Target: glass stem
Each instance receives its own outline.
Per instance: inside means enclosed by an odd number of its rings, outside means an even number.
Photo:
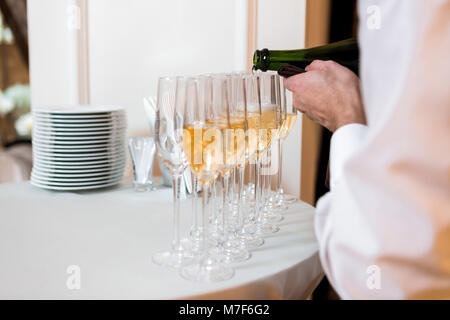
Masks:
[[[224,236],[226,232],[226,223],[228,211],[227,209],[228,207],[229,185],[230,177],[230,173],[226,173],[223,177],[222,182],[223,180],[223,190],[222,209],[222,225]]]
[[[180,188],[182,180],[182,175],[177,174],[172,177],[173,181],[173,192],[174,200],[173,205],[174,227],[173,238],[172,245],[175,250],[180,251],[182,250],[181,246],[180,237],[180,194],[181,188]]]
[[[261,161],[259,158],[256,160],[255,169],[255,220],[257,223],[260,222],[260,211],[261,191],[262,191],[261,187],[260,170],[261,165]]]
[[[254,179],[256,164],[256,163],[252,165],[250,162],[252,161],[249,162],[248,171],[249,169],[248,176],[249,176],[248,179],[249,179],[248,182],[249,187],[253,184],[253,188],[254,186],[255,177]],[[251,191],[251,189],[249,188],[249,191]]]
[[[231,177],[229,188],[230,189],[228,194],[229,200],[229,202],[231,206],[232,209],[234,205],[235,196],[236,176],[236,170],[233,169],[233,170],[230,177]]]
[[[220,220],[217,216],[221,209],[220,206],[220,201],[218,201],[217,183],[217,179],[215,179],[209,187],[209,191],[211,195],[211,205],[213,209],[211,211],[211,215],[209,218],[216,227],[219,222],[220,224]]]
[[[283,159],[282,154],[282,139],[278,140],[278,165],[277,184],[277,194],[281,189],[282,171],[282,163]]]
[[[192,202],[192,209],[193,213],[192,218],[192,231],[194,234],[198,232],[198,211],[197,207],[198,201],[198,191],[197,193],[198,187],[198,181],[196,177],[193,177],[193,190],[192,195],[193,193]]]
[[[264,201],[265,204],[269,199],[270,201],[271,181],[271,160],[272,152],[271,154],[271,149],[270,147],[268,148],[266,156],[265,173],[264,177],[265,181]]]
[[[202,240],[202,247],[204,251],[204,252],[207,256],[207,250],[208,250],[207,246],[208,228],[209,221],[208,208],[208,201],[209,183],[206,183],[202,184],[202,228],[203,230],[201,238]]]
[[[245,165],[241,165],[238,169],[239,169],[239,176],[237,197],[238,201],[237,203],[238,213],[238,226],[237,230],[239,230],[240,231],[244,224],[244,212],[243,208],[245,205],[245,197],[243,197],[244,184],[245,170]]]

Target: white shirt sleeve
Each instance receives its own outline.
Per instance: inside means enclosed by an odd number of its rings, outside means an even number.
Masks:
[[[365,137],[367,130],[367,126],[359,124],[349,124],[340,128],[332,135],[330,149],[330,188],[334,189],[341,179],[344,165],[360,147]]]
[[[360,124],[349,124],[340,128],[333,133],[330,145],[330,188],[331,190],[335,189],[342,177],[344,165],[360,147],[367,131],[367,126]],[[317,205],[316,226],[316,236],[320,239],[323,234],[323,230],[325,227],[326,217],[329,210],[329,203],[331,200],[331,194],[329,193],[320,199]]]
[[[340,128],[333,133],[330,144],[330,190],[332,191],[339,186],[339,182],[343,177],[344,165],[360,147],[363,141],[367,131],[367,126],[360,124],[349,124]],[[315,222],[315,228],[316,236],[322,248],[326,248],[327,238],[331,235],[333,226],[331,222],[332,218],[328,219],[328,214],[330,210],[333,195],[330,191],[320,199],[317,204],[317,212]],[[321,250],[321,254],[322,266],[326,273],[330,278],[331,270],[326,250]]]
[[[347,125],[336,131],[332,137],[330,153],[330,192],[320,199],[317,205],[316,232],[319,243],[322,264],[327,277],[340,296],[345,299],[450,299],[450,89],[450,61],[447,56],[450,51],[450,1],[429,1],[422,13],[424,20],[419,22],[422,27],[412,59],[403,84],[396,89],[394,102],[382,115],[376,110],[366,110],[369,117],[369,126]],[[368,96],[373,97],[387,93],[375,90],[369,92]]]

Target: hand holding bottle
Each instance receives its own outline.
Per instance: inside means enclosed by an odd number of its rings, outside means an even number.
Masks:
[[[295,108],[302,112],[309,118],[327,128],[333,132],[342,126],[347,124],[354,123],[366,124],[366,120],[360,92],[359,78],[349,69],[333,61],[327,61],[315,60],[304,69],[308,72],[290,77],[284,80],[285,87],[289,90],[293,92],[293,104]]]

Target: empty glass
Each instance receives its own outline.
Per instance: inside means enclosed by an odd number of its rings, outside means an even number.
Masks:
[[[153,262],[159,265],[170,267],[179,267],[189,262],[192,258],[188,250],[182,246],[180,235],[180,205],[182,178],[185,170],[188,164],[182,146],[182,119],[175,112],[175,104],[183,104],[184,95],[182,93],[184,79],[179,77],[165,77],[159,79],[156,117],[155,126],[155,136],[159,154],[164,164],[172,176],[172,181],[174,200],[173,205],[174,229],[171,249],[167,251],[157,253],[153,255]]]
[[[134,174],[133,181],[133,185],[135,190],[140,192],[145,191],[149,191],[154,190],[153,183],[153,164],[155,155],[156,147],[155,142],[153,137],[145,136],[138,137],[130,137],[128,140],[128,145],[132,160]]]

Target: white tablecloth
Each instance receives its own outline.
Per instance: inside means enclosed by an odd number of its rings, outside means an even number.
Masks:
[[[152,264],[151,255],[155,252],[167,248],[171,240],[172,230],[171,201],[172,193],[170,189],[162,189],[148,193],[136,193],[128,186],[107,190],[85,193],[51,192],[34,187],[27,183],[0,185],[0,299],[23,299],[167,299],[190,298],[221,299],[300,299],[308,297],[321,279],[323,275],[318,256],[318,249],[313,230],[314,208],[304,203],[294,204],[279,224],[281,229],[279,233],[266,237],[264,246],[253,251],[251,259],[236,267],[236,275],[230,280],[211,284],[193,283],[181,278],[176,269],[164,268]],[[183,202],[182,221],[186,227],[190,218],[190,201]],[[73,285],[73,276],[80,274],[80,289]]]

